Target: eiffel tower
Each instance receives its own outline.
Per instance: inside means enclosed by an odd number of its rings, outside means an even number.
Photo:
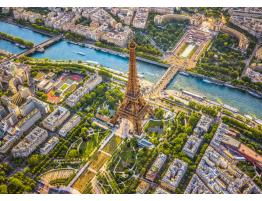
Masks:
[[[149,110],[149,107],[144,100],[140,91],[140,87],[139,80],[137,74],[136,61],[136,57],[135,53],[136,43],[132,40],[129,45],[130,55],[129,60],[129,64],[128,81],[125,96],[115,115],[111,120],[111,124],[116,124],[117,120],[121,118],[123,118],[127,119],[132,123],[133,127],[133,133],[139,136],[142,132],[142,121]]]

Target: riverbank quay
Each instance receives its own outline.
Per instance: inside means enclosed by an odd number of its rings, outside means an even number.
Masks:
[[[173,89],[171,90],[165,90],[165,94],[164,98],[181,106],[184,106],[185,108],[193,110],[193,109],[189,107],[190,100],[191,101],[198,103],[197,104],[206,106],[210,107],[219,108],[222,115],[228,116],[247,124],[252,127],[252,126],[256,126],[261,125],[262,120],[259,118],[250,116],[239,111],[234,110],[236,108],[232,108],[233,110],[232,112],[231,107],[228,107],[228,105],[214,101],[209,100],[208,98],[204,97],[201,100],[197,97],[200,95],[192,93],[196,97],[192,96],[188,96],[184,93],[183,92],[178,90]],[[251,121],[244,122],[243,119],[247,119]],[[175,99],[170,99],[170,97],[172,97]]]
[[[83,62],[79,63],[78,61],[73,61],[67,62],[69,61],[53,60],[39,59],[29,58],[33,60],[31,60],[26,62],[27,64],[32,65],[37,65],[41,66],[41,64],[50,65],[76,65],[84,69],[93,71],[97,71],[101,70],[106,71],[111,74],[112,74],[112,77],[121,81],[127,81],[127,74],[114,70],[111,69],[107,67],[100,65],[93,64],[88,62]]]
[[[195,73],[191,71],[179,71],[191,75],[189,76],[195,77],[201,79],[205,82],[212,84],[220,85],[221,86],[225,86],[230,88],[237,89],[250,94],[251,95],[257,98],[262,99],[262,92],[257,91],[253,90],[250,89],[242,86],[236,85],[236,86],[231,84],[214,78],[199,74]]]
[[[113,78],[119,80],[117,81],[121,81],[122,84],[126,83],[128,78],[128,73],[124,73],[120,71],[115,70],[105,66],[103,66],[99,64],[94,64],[87,61],[84,61],[80,63],[77,61],[70,61],[72,62],[57,60],[49,60],[47,61],[43,59],[36,59],[38,60],[33,59],[32,61],[27,62],[27,64],[31,64],[35,65],[39,64],[40,65],[46,63],[44,64],[57,65],[78,65],[84,67],[82,68],[91,69],[97,71],[102,70],[107,72],[111,74]],[[140,77],[140,81],[142,85],[146,87],[150,87],[153,86],[153,83]]]
[[[127,53],[120,52],[113,50],[97,46],[93,44],[87,43],[78,43],[67,40],[70,43],[86,47],[94,49],[100,51],[115,55],[125,58],[129,58],[129,54]],[[146,62],[152,64],[157,65],[164,68],[169,68],[170,65],[168,64],[166,64],[158,62],[141,57],[137,56],[136,59],[140,61]]]

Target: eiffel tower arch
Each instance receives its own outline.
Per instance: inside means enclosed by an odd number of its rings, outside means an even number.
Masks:
[[[142,96],[140,89],[139,79],[138,79],[136,63],[136,57],[135,53],[136,43],[132,40],[129,45],[130,55],[129,59],[129,63],[128,80],[126,89],[125,96],[117,111],[115,115],[111,120],[112,125],[117,123],[117,122],[120,118],[124,118],[128,120],[132,123],[133,127],[133,131],[136,135],[140,136],[142,132],[142,121],[149,110],[149,107],[146,102]]]

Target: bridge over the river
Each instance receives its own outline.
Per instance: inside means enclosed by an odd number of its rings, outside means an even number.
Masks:
[[[8,58],[4,59],[1,63],[3,63],[9,61],[13,59],[20,58],[20,57],[29,55],[35,53],[37,51],[44,51],[45,48],[62,39],[63,35],[57,35],[59,36],[55,36],[37,45],[36,45],[30,49],[26,50],[25,51],[18,54],[16,54]]]

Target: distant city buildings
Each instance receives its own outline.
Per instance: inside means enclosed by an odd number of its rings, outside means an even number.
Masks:
[[[129,26],[130,25],[131,25],[135,11],[135,8],[125,8],[113,7],[115,8],[111,8],[110,11],[112,14],[112,15],[116,16],[125,24]]]
[[[136,28],[143,29],[145,29],[147,24],[147,21],[149,13],[149,8],[138,8],[136,11],[135,17],[134,17],[132,25]]]
[[[261,8],[257,8],[247,7],[245,8],[230,8],[229,11],[230,17],[230,22],[238,26],[244,30],[248,32],[254,36],[258,38],[262,36],[262,19],[261,21],[262,14],[262,10]]]
[[[23,8],[13,8],[14,18],[17,19],[26,21],[30,21],[31,23],[35,23],[38,18],[44,22],[45,26],[64,31],[69,31],[73,33],[95,41],[103,40],[121,47],[125,47],[129,41],[132,35],[132,31],[128,26],[123,29],[118,29],[122,26],[121,22],[117,22],[111,15],[118,15],[123,21],[126,25],[130,25],[133,18],[134,10],[129,8],[125,15],[125,10],[121,9],[116,11],[114,8],[110,9],[110,13],[103,8],[80,8],[77,10],[73,9],[72,11],[63,11],[60,9],[50,9],[50,13],[43,15],[29,11]],[[136,20],[139,25],[139,23],[146,24],[147,18],[144,19],[141,15],[143,15],[143,11],[141,14],[138,14]],[[78,23],[78,20],[83,18],[87,21],[90,21],[89,25],[85,24]],[[48,90],[47,86],[41,90]],[[41,83],[38,87],[42,87]],[[49,84],[51,88],[51,84],[49,83]]]
[[[41,14],[35,13],[31,11],[26,11],[25,9],[21,8],[15,8],[17,9],[13,9],[13,14],[15,19],[29,21],[32,23],[35,23],[37,19],[41,19],[43,18]]]
[[[111,27],[115,27],[115,26],[117,23],[117,21],[107,12],[102,8],[99,8],[94,11],[96,12],[92,12],[90,15],[90,19],[94,22],[97,22],[101,24],[105,23],[110,25]]]
[[[133,35],[133,33],[131,29],[127,26],[125,27],[119,27],[117,31],[108,32],[104,34],[101,38],[103,40],[109,43],[114,44],[121,47],[126,47],[128,42],[129,42]],[[122,26],[121,24],[120,26]]]
[[[160,15],[173,14],[174,12],[174,8],[170,7],[153,7],[149,8],[149,11],[153,13],[162,14]]]

